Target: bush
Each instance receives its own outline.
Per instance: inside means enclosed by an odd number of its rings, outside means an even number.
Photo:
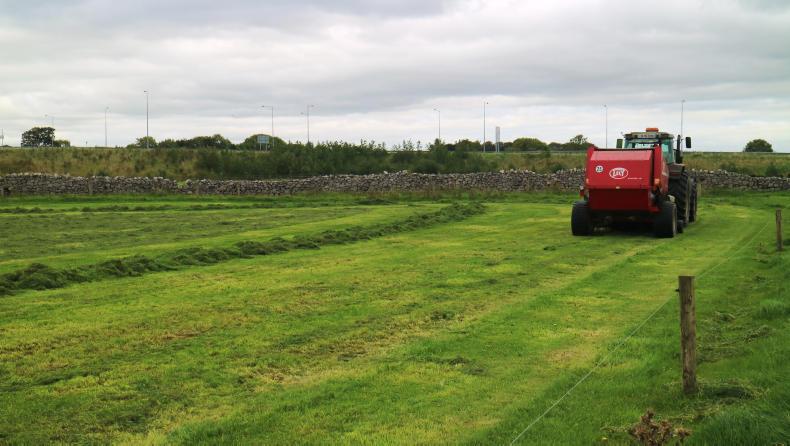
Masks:
[[[536,138],[516,138],[509,147],[509,151],[532,151],[547,150],[549,146],[544,142]]]
[[[439,164],[433,160],[427,159],[421,159],[416,165],[413,170],[418,173],[431,174],[435,174],[439,173]]]
[[[755,139],[748,142],[744,148],[744,152],[773,152],[772,145],[763,139]]]
[[[777,177],[782,176],[782,173],[776,166],[772,161],[767,168],[766,167],[765,176],[773,177]]]

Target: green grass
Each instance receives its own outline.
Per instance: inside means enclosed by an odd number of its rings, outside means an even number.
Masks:
[[[185,248],[162,253],[155,257],[137,254],[129,257],[107,259],[98,263],[60,269],[34,262],[27,267],[0,276],[0,295],[27,290],[40,290],[58,288],[77,283],[101,280],[114,277],[137,276],[152,272],[180,270],[188,266],[213,264],[234,259],[256,256],[278,254],[297,249],[316,249],[328,245],[349,243],[417,229],[460,219],[483,212],[484,207],[479,203],[450,205],[433,212],[415,214],[401,220],[365,226],[352,226],[341,229],[325,230],[316,234],[301,234],[287,238],[278,237],[268,240],[239,240],[231,246],[211,248],[197,247]]]
[[[38,262],[60,271],[125,258],[118,253],[166,257],[190,248],[225,249],[241,241],[304,240],[349,228],[377,228],[380,232],[341,243],[314,243],[321,249],[292,249],[278,254],[226,259],[129,277],[102,276],[50,290],[16,290],[0,300],[0,444],[80,443],[181,444],[406,443],[507,444],[596,364],[602,365],[520,439],[520,444],[563,444],[628,443],[627,429],[650,407],[662,418],[694,431],[687,444],[785,444],[790,436],[790,387],[785,376],[790,355],[789,258],[773,249],[773,207],[790,205],[790,194],[719,194],[703,198],[700,221],[675,240],[659,240],[639,231],[573,239],[568,231],[571,195],[521,194],[430,200],[418,197],[303,196],[255,208],[256,198],[230,200],[163,197],[19,198],[0,202],[1,237],[14,242],[14,265]],[[676,285],[678,274],[696,274],[700,394],[687,398],[681,395]],[[416,215],[437,215],[452,202],[485,204],[483,212],[402,227]],[[147,224],[138,241],[115,248],[112,236],[90,236],[90,229],[111,226],[131,228]],[[39,246],[79,237],[81,246],[50,255]],[[112,206],[168,208],[139,210],[82,212],[83,207],[106,208]],[[659,307],[654,317],[609,356],[622,339]],[[172,226],[199,228],[186,239]],[[49,210],[37,213],[1,211],[36,207]],[[277,221],[274,227],[248,228],[259,221]],[[239,218],[230,229],[214,223]],[[87,217],[74,224],[64,223],[71,217]],[[54,217],[47,225],[36,218]]]

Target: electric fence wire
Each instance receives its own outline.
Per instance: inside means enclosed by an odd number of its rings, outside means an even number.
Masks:
[[[624,338],[571,387],[542,413],[536,418],[509,443],[513,445],[535,425],[549,413],[567,397],[581,384],[585,381],[607,361],[616,352],[665,306],[673,297],[669,297],[644,320],[639,324]],[[704,271],[697,276],[698,280],[729,261],[752,243],[765,229],[769,224],[768,222],[745,243],[738,249],[720,262]]]

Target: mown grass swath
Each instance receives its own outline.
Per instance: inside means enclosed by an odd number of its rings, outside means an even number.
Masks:
[[[301,235],[289,239],[279,238],[262,242],[249,240],[237,242],[234,247],[209,249],[197,247],[180,250],[152,258],[140,255],[126,258],[107,260],[97,264],[68,269],[56,269],[40,263],[35,263],[26,268],[0,276],[0,296],[18,290],[42,290],[62,287],[74,283],[99,280],[112,277],[138,276],[148,272],[175,270],[186,266],[209,265],[235,258],[275,254],[297,249],[317,249],[324,245],[341,244],[413,230],[451,221],[456,221],[483,212],[484,208],[479,202],[466,204],[453,204],[433,213],[419,213],[400,221],[366,227],[357,226],[339,230],[327,230],[315,235]]]

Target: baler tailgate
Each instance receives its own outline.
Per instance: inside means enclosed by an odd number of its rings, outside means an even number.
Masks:
[[[592,152],[587,162],[587,186],[590,190],[597,189],[650,189],[652,174],[652,150],[597,150]]]

